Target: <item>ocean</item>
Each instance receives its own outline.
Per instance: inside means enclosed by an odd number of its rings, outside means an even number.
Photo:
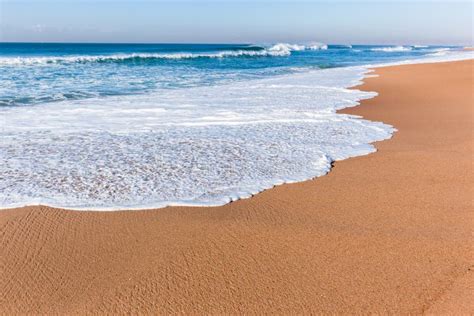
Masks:
[[[369,66],[453,60],[472,58],[472,53],[453,46],[326,45],[321,43],[256,45],[252,44],[64,44],[0,43],[0,208],[39,204],[75,209],[115,210],[162,207],[170,205],[219,205],[250,196],[279,184],[306,180],[326,174],[334,161],[375,152],[372,142],[390,138],[396,128],[381,122],[372,122],[358,117],[335,113],[339,109],[357,105],[361,100],[374,97],[376,93],[350,89],[370,73]]]

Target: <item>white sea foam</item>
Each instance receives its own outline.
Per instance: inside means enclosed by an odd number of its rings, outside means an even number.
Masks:
[[[283,51],[288,53],[288,54],[292,52],[293,51],[316,50],[324,50],[328,49],[328,45],[323,43],[317,42],[313,42],[306,45],[282,43],[275,44],[269,48],[268,47],[268,51]]]
[[[294,51],[316,50],[324,50],[328,48],[329,47],[325,44],[321,43],[312,43],[306,46],[307,45],[293,44],[283,43],[279,43],[272,46],[267,49],[268,52],[277,53],[281,55],[289,55]]]
[[[390,137],[393,130],[390,126],[336,113],[337,109],[355,105],[362,99],[373,97],[375,93],[345,89],[360,82],[367,69],[356,67],[314,71],[226,85],[162,91],[158,93],[136,96],[123,96],[59,102],[30,107],[12,107],[0,109],[2,124],[0,151],[0,206],[7,207],[38,203],[80,209],[115,209],[153,207],[178,204],[215,205],[246,197],[281,183],[299,181],[322,175],[329,171],[332,161],[373,152],[375,148],[368,143]]]
[[[225,51],[214,53],[172,53],[168,54],[156,53],[140,53],[126,54],[104,55],[91,55],[69,56],[20,57],[0,57],[0,65],[26,65],[64,63],[74,63],[118,61],[145,59],[183,59],[206,58],[246,57],[273,56],[285,56],[290,54],[292,50],[280,49],[264,49],[260,50],[245,50]]]
[[[373,68],[384,67],[388,66],[401,65],[413,64],[424,63],[434,63],[456,61],[460,61],[465,60],[474,59],[474,52],[472,51],[451,50],[451,49],[446,50],[441,48],[437,53],[426,54],[423,58],[419,59],[412,59],[402,60],[394,62],[381,63],[375,64],[369,64],[365,67]]]
[[[328,49],[328,45],[327,44],[314,42],[315,43],[310,43],[307,48],[309,50],[326,50]]]
[[[0,107],[1,128],[0,157],[0,206],[4,208],[32,204],[41,204],[78,209],[95,209],[106,210],[161,207],[168,205],[218,205],[249,196],[278,184],[299,181],[323,175],[329,171],[333,161],[370,153],[376,149],[369,143],[389,138],[394,130],[391,126],[348,115],[336,114],[337,109],[356,105],[360,100],[373,97],[377,93],[346,89],[359,83],[368,71],[366,67],[347,67],[312,71],[264,79],[212,86],[162,91],[138,96],[120,96],[59,102],[28,107]],[[445,56],[396,63],[432,62],[473,58],[472,52],[451,52]]]
[[[303,45],[294,44],[282,43],[278,43],[267,49],[270,51],[283,51],[287,52],[296,51],[302,51],[306,49],[307,48]]]
[[[412,47],[408,46],[394,46],[392,47],[382,47],[372,48],[371,51],[392,52],[400,52],[411,51],[412,49]]]
[[[326,44],[320,43],[313,43],[308,46],[296,44],[279,43],[266,48],[256,46],[254,50],[250,49],[231,50],[227,50],[219,52],[203,53],[140,53],[124,54],[102,55],[82,55],[60,56],[19,57],[0,57],[0,65],[28,65],[69,63],[104,62],[117,62],[130,60],[149,59],[176,59],[215,58],[242,57],[278,57],[290,55],[293,51],[316,50],[324,50],[328,48]]]

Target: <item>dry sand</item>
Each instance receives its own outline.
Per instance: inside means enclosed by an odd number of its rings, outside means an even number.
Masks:
[[[376,69],[380,77],[367,79],[363,89],[380,92],[380,96],[363,102],[361,106],[343,111],[391,124],[400,129],[391,140],[377,143],[378,153],[336,163],[331,174],[312,181],[276,187],[252,198],[213,208],[169,208],[150,211],[115,212],[77,212],[41,207],[28,207],[0,212],[0,311],[5,314],[28,313],[176,313],[291,313],[312,312],[335,313],[413,313],[432,312],[473,313],[473,176],[473,60],[460,62],[400,66]]]

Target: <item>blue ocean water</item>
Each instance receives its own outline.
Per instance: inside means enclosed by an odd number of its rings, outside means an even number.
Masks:
[[[327,174],[333,161],[374,152],[372,142],[390,138],[395,129],[389,125],[338,113],[338,109],[357,105],[361,100],[374,97],[377,93],[348,89],[358,84],[370,72],[369,65],[431,62],[472,58],[472,52],[466,52],[457,47],[329,45],[319,43],[255,45],[135,44],[50,44],[0,43],[0,208],[39,204],[76,209],[110,210],[161,207],[169,205],[219,205],[252,195],[278,184],[300,181]]]
[[[197,86],[203,86],[234,81],[261,78],[313,69],[372,64],[420,58],[456,47],[441,47],[337,45],[314,44],[305,46],[288,44],[266,45],[216,45],[194,44],[108,44],[0,43],[0,106],[11,105],[28,105],[61,100],[90,98],[90,97],[145,93],[159,89],[170,89]]]

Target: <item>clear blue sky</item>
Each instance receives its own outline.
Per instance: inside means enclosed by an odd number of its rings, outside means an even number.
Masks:
[[[69,42],[200,42],[212,43],[217,42],[277,42],[282,41],[294,43],[312,41],[332,43],[415,44],[448,44],[473,45],[473,6],[471,1],[400,1],[353,1],[229,0],[197,0],[191,1],[135,0],[0,0],[0,41]]]

